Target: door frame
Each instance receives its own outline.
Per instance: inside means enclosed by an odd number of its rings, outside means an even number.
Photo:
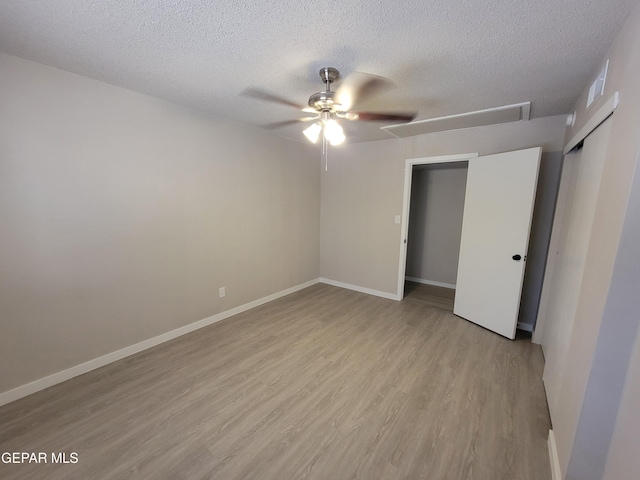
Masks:
[[[396,294],[398,300],[402,300],[404,296],[404,289],[406,269],[407,250],[410,204],[412,180],[413,166],[417,165],[446,163],[463,162],[468,161],[479,156],[477,152],[473,153],[469,153],[427,157],[409,158],[405,160],[404,177],[403,203],[401,219],[401,230],[399,246],[399,261],[397,293]]]

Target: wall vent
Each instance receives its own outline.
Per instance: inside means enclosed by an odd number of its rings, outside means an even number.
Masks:
[[[607,60],[604,67],[599,73],[596,79],[590,87],[587,100],[587,104],[586,108],[589,109],[594,102],[603,95],[605,86],[606,78],[608,70],[609,60]]]

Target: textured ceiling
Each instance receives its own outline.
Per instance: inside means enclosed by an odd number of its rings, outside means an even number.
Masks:
[[[531,100],[532,118],[567,113],[595,71],[635,0],[392,0],[280,0],[275,2],[234,0],[203,1],[187,0],[1,0],[0,5],[0,50],[8,53],[192,107],[216,115],[256,125],[297,118],[297,110],[238,96],[246,87],[258,87],[305,104],[309,95],[324,88],[317,73],[322,66],[334,66],[344,75],[356,70],[389,77],[398,87],[366,105],[372,110],[418,109],[418,120]],[[376,123],[351,122],[346,131],[350,141],[390,138]],[[273,131],[282,136],[302,141],[301,124]]]

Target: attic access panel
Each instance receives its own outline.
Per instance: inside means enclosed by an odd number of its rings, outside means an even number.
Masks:
[[[395,137],[402,138],[431,133],[490,125],[520,121],[528,121],[530,118],[530,112],[531,102],[521,103],[449,116],[448,116],[412,122],[404,124],[384,126],[380,129]]]

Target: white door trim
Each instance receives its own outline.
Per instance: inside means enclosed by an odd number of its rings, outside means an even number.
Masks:
[[[403,201],[401,224],[400,247],[399,261],[397,293],[398,300],[402,300],[404,295],[404,287],[406,268],[407,245],[406,242],[408,236],[410,200],[411,193],[412,171],[414,165],[445,163],[469,161],[470,159],[478,157],[478,153],[471,153],[437,156],[427,157],[411,158],[405,159]]]

